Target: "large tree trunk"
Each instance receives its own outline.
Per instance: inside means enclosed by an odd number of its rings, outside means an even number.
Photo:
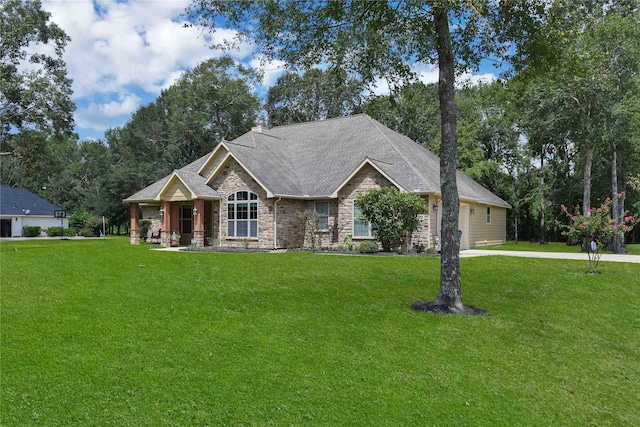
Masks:
[[[612,206],[611,217],[615,219],[616,225],[620,225],[622,218],[624,198],[623,196],[619,197],[617,169],[617,151],[614,146],[611,165],[611,174],[612,196],[613,202]],[[616,254],[623,254],[627,252],[624,243],[624,235],[620,233],[615,235],[610,245],[611,251]]]
[[[433,303],[418,301],[411,307],[416,310],[427,311],[442,314],[462,314],[475,315],[484,313],[484,311],[470,306],[465,306],[462,302],[460,276],[460,248],[461,232],[458,227],[459,203],[456,175],[456,163],[458,138],[457,131],[457,113],[454,88],[455,66],[446,7],[440,6],[433,9],[434,21],[437,33],[437,49],[439,65],[439,97],[441,116],[440,186],[442,195],[441,246],[441,267],[440,288],[437,300]]]
[[[459,203],[456,175],[456,164],[458,137],[457,130],[457,111],[455,99],[454,83],[455,75],[454,60],[446,8],[435,8],[434,15],[437,34],[439,69],[439,98],[441,117],[440,183],[443,203],[441,228],[442,232],[440,289],[436,304],[445,306],[456,311],[463,311],[464,307],[462,303],[461,292],[459,255],[461,233],[458,227]]]
[[[593,160],[594,150],[594,145],[588,142],[583,175],[583,200],[582,211],[584,217],[590,217],[590,213],[591,207],[590,203],[591,183],[591,176]],[[588,252],[590,243],[589,239],[584,239],[582,243],[582,252]]]
[[[541,155],[540,178],[540,207],[541,209],[539,227],[539,244],[546,244],[546,240],[545,236],[546,232],[545,221],[545,209],[544,186],[544,173],[543,169],[544,165],[545,150],[545,146],[543,143],[542,148]]]
[[[593,163],[594,148],[593,144],[587,144],[587,151],[585,161],[583,177],[583,216],[588,217],[590,216],[590,208],[591,176],[592,163]]]

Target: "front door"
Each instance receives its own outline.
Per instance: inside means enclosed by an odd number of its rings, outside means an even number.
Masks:
[[[470,208],[468,204],[461,204],[459,214],[459,228],[462,232],[460,244],[460,250],[464,250],[469,249],[469,218]]]
[[[1,232],[0,237],[11,237],[11,219],[2,219],[1,221],[0,219],[1,225]]]
[[[193,236],[193,206],[190,204],[184,204],[180,206],[180,236],[181,234],[180,243],[182,245],[189,245]]]

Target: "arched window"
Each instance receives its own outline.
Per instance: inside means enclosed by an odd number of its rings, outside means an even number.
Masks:
[[[255,193],[247,191],[238,191],[228,196],[227,211],[227,221],[228,229],[227,233],[228,237],[257,237],[258,221],[258,205],[257,201],[258,197]]]

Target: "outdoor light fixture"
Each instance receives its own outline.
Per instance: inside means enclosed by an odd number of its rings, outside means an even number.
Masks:
[[[160,208],[159,211],[159,213],[161,216],[164,215],[164,208]]]
[[[470,208],[470,214],[474,214],[475,212],[474,208],[472,208],[474,207]]]
[[[193,214],[195,217],[198,213],[198,211],[197,207],[194,207],[193,210]]]
[[[435,201],[437,202],[433,204],[433,208],[435,212],[436,216],[435,227],[435,237],[437,240],[438,236],[438,216],[437,214],[439,206],[438,204],[438,200]]]

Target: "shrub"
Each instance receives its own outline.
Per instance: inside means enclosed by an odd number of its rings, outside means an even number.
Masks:
[[[88,237],[96,237],[100,236],[102,229],[102,218],[94,216],[88,219],[85,223],[83,228],[79,232],[81,236]]]
[[[638,222],[638,218],[630,215],[628,211],[618,218],[612,217],[612,206],[614,201],[608,197],[600,208],[590,208],[590,216],[581,215],[579,205],[575,207],[575,212],[572,216],[565,205],[561,205],[562,212],[568,216],[570,220],[569,225],[560,225],[566,231],[562,232],[571,239],[578,241],[586,241],[590,268],[589,273],[593,274],[597,274],[597,267],[604,248],[608,246],[616,235],[631,231],[636,223]],[[623,197],[624,193],[616,195],[619,198]]]
[[[51,226],[50,228],[49,226],[46,232],[49,237],[59,237],[63,235],[63,231],[62,227],[58,226]]]
[[[40,231],[40,227],[38,226],[24,226],[23,229],[23,236],[26,237],[36,237],[38,236]]]
[[[305,243],[308,243],[308,248],[315,248],[317,245],[317,231],[321,225],[322,217],[319,213],[314,210],[305,210],[297,214],[298,218],[302,221],[303,229],[303,234],[305,239]]]
[[[82,212],[74,212],[69,218],[69,227],[78,230],[84,228],[86,223],[92,216],[90,213]]]
[[[382,245],[383,251],[390,251],[400,243],[405,235],[417,230],[420,224],[417,215],[428,210],[423,199],[419,196],[401,192],[394,188],[386,187],[372,190],[356,199],[355,203],[362,213],[362,217],[371,223],[371,228],[374,236]]]
[[[139,222],[139,228],[140,238],[141,238],[145,241],[147,240],[148,232],[151,226],[151,221],[147,219],[141,219]]]
[[[369,241],[363,241],[359,246],[359,252],[365,254],[377,253],[379,250],[378,246],[375,242]]]
[[[76,235],[76,230],[73,228],[69,227],[62,229],[62,227],[58,226],[52,226],[54,227],[49,227],[47,230],[47,235],[50,237],[62,237],[60,236],[72,237]]]

